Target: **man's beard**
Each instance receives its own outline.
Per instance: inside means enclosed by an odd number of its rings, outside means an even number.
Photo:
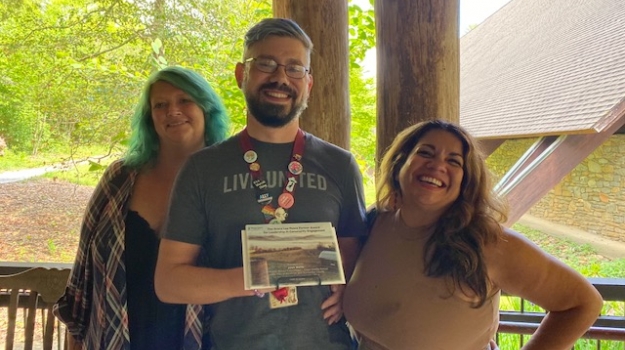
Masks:
[[[293,97],[292,98],[292,102],[290,106],[269,103],[260,101],[260,92],[258,95],[254,96],[248,93],[245,97],[249,113],[253,115],[256,120],[261,124],[268,127],[279,128],[284,126],[300,116],[303,111],[307,108],[307,99],[305,99],[299,103],[296,103]],[[261,86],[258,91],[268,88],[279,90],[289,94],[291,96],[295,95],[294,91],[285,86],[277,87],[276,88],[275,83]]]

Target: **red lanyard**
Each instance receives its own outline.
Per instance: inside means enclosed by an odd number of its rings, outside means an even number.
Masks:
[[[295,203],[294,192],[298,177],[302,173],[303,169],[301,162],[305,146],[305,139],[303,131],[299,128],[298,130],[292,150],[290,161],[287,168],[286,175],[286,180],[284,184],[283,189],[277,200],[278,207],[276,209],[272,204],[273,200],[268,191],[268,187],[266,182],[263,178],[257,153],[253,150],[252,141],[246,128],[240,134],[241,147],[244,153],[243,158],[248,165],[253,185],[256,191],[257,197],[257,201],[261,206],[261,211],[264,215],[267,223],[281,223],[286,220],[287,212]]]

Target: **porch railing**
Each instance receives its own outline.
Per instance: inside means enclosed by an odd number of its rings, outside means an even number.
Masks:
[[[602,345],[606,341],[612,344],[616,343],[616,346],[609,345],[606,349],[625,349],[625,278],[589,278],[590,282],[596,287],[603,297],[606,306],[603,310],[610,309],[601,315],[583,338],[596,340],[596,349],[602,349]],[[518,338],[517,342],[518,349],[526,342],[529,336],[535,332],[545,314],[534,310],[535,308],[528,301],[519,298],[520,308],[516,311],[500,310],[500,323],[497,335],[497,341],[501,344],[503,335],[515,334]],[[43,263],[0,262],[0,275],[6,275],[18,273],[34,267],[41,267],[71,270],[72,264]],[[0,289],[0,308],[7,308],[9,299],[7,295]],[[514,349],[508,345],[501,349],[510,350]]]
[[[582,338],[595,340],[596,349],[625,349],[625,279],[615,278],[588,278],[601,294],[604,300],[604,310],[593,325]],[[503,334],[517,334],[517,348],[522,347],[530,335],[534,333],[545,315],[544,312],[529,311],[526,309],[537,309],[530,303],[518,297],[520,304],[520,309],[514,311],[500,310],[500,323],[496,340],[501,343]],[[582,348],[588,349],[590,345]]]

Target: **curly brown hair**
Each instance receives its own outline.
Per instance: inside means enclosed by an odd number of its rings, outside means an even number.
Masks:
[[[434,232],[425,244],[425,274],[430,277],[450,278],[454,288],[468,288],[475,293],[478,299],[472,306],[481,307],[490,296],[491,282],[488,277],[483,255],[483,248],[486,244],[498,241],[502,233],[502,224],[507,218],[507,209],[502,200],[493,192],[490,174],[485,163],[485,158],[476,141],[466,130],[455,124],[441,120],[429,120],[410,126],[398,134],[383,156],[378,172],[376,190],[376,207],[378,211],[394,211],[398,209],[396,202],[402,195],[398,179],[399,173],[421,138],[432,130],[442,130],[450,133],[458,138],[462,144],[464,161],[463,168],[464,172],[459,196],[445,213],[438,219]]]

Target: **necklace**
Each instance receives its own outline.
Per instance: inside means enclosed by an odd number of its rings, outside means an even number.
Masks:
[[[303,171],[303,167],[301,161],[303,156],[305,145],[305,139],[303,131],[299,128],[293,146],[289,163],[287,168],[285,181],[282,192],[277,199],[277,207],[272,206],[273,198],[268,191],[267,183],[263,178],[257,152],[253,151],[252,140],[246,128],[241,132],[240,142],[243,153],[243,159],[248,166],[252,180],[256,193],[257,201],[261,207],[261,211],[267,223],[275,224],[279,224],[285,221],[288,215],[287,210],[291,208],[295,202],[294,192],[298,177]]]

